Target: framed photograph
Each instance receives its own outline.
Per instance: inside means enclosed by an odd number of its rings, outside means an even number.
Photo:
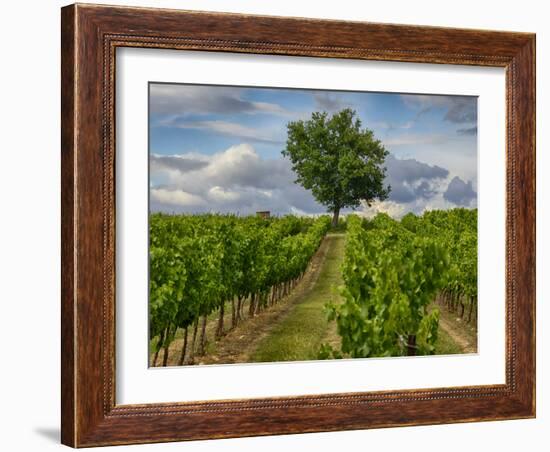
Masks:
[[[534,34],[77,4],[62,10],[62,443],[78,447],[524,418],[535,417],[535,38]]]

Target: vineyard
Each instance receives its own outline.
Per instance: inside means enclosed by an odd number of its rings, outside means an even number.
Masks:
[[[399,222],[382,213],[369,220],[350,214],[334,229],[328,216],[318,218],[287,216],[276,218],[262,218],[258,216],[151,214],[150,219],[150,304],[149,308],[150,362],[152,366],[178,365],[217,362],[242,362],[232,356],[239,354],[246,362],[434,354],[462,352],[449,336],[450,348],[442,346],[444,332],[439,317],[446,314],[464,324],[476,325],[477,311],[477,210],[454,209],[446,211],[430,211],[421,216],[408,214]],[[218,357],[209,347],[217,343]]]
[[[343,268],[344,285],[342,292],[344,303],[328,305],[329,318],[336,321],[338,332],[342,339],[341,351],[325,346],[320,354],[324,357],[348,357],[359,358],[389,356],[434,354],[438,336],[440,311],[433,306],[434,300],[463,319],[468,308],[467,322],[471,322],[477,311],[477,210],[456,209],[447,211],[430,211],[419,217],[409,213],[399,222],[384,214],[379,214],[372,220],[361,219],[356,216],[349,216],[347,222],[347,238]]]
[[[311,258],[319,246],[330,225],[329,217],[314,219],[288,216],[277,219],[212,215],[184,216],[156,214],[150,216],[150,295],[149,320],[150,338],[156,338],[152,365],[156,366],[160,350],[164,348],[163,365],[167,365],[170,346],[178,329],[184,330],[184,341],[179,355],[178,364],[193,363],[197,351],[200,355],[205,353],[207,319],[214,312],[218,311],[218,321],[215,335],[219,338],[224,332],[226,304],[230,304],[231,328],[235,328],[245,315],[245,303],[250,318],[276,303],[288,294],[303,275]],[[201,325],[198,338],[199,321]]]

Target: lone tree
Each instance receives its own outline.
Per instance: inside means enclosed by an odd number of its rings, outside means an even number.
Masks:
[[[344,109],[329,118],[327,112],[314,112],[308,121],[301,120],[287,123],[288,134],[286,147],[281,153],[291,159],[293,171],[297,174],[296,182],[312,192],[317,201],[326,206],[333,214],[332,225],[337,227],[340,209],[347,207],[356,208],[363,199],[369,206],[374,199],[385,200],[391,189],[383,185],[386,169],[383,165],[388,152],[379,140],[375,138],[371,130],[361,128],[361,123],[354,110]]]

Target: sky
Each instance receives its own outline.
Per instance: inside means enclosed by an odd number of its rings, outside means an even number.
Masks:
[[[324,111],[331,115],[347,107],[356,111],[363,127],[371,130],[389,152],[386,162],[386,185],[392,186],[388,200],[375,202],[370,206],[363,203],[355,212],[368,216],[384,211],[397,219],[410,211],[419,215],[426,210],[477,206],[477,98],[469,96],[422,95],[410,94],[195,85],[150,83],[149,88],[150,210],[174,213],[193,213],[216,212],[247,215],[266,210],[277,216],[286,214],[315,215],[327,212],[326,208],[318,203],[309,192],[294,182],[296,178],[289,160],[280,153],[285,147],[288,121],[308,120],[314,111]]]

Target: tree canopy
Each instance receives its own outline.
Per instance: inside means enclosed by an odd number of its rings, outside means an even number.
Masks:
[[[384,187],[384,182],[386,169],[383,165],[388,152],[370,129],[362,129],[362,124],[355,111],[348,108],[329,116],[327,112],[314,112],[308,121],[301,120],[289,122],[287,126],[287,142],[282,154],[290,159],[293,169],[297,176],[296,182],[312,192],[317,201],[327,207],[333,214],[333,225],[337,226],[340,209],[348,207],[357,208],[363,200],[369,205],[376,199],[385,200],[389,194],[391,187]]]

